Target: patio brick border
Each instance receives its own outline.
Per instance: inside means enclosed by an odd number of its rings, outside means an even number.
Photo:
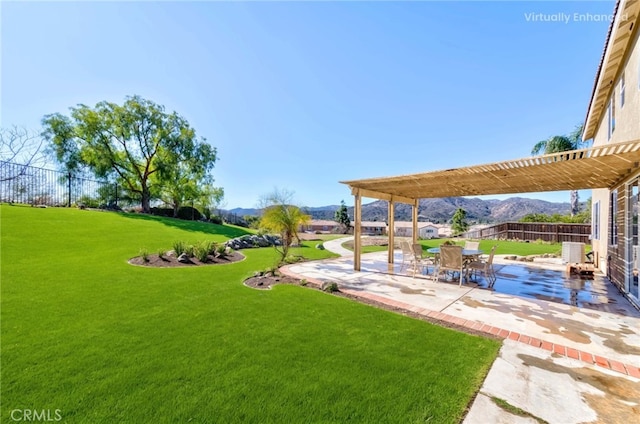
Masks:
[[[562,345],[545,341],[516,332],[508,330],[471,320],[467,320],[437,311],[430,310],[423,308],[417,308],[411,305],[372,294],[346,289],[341,289],[342,292],[355,296],[364,298],[417,313],[434,319],[443,321],[478,331],[488,333],[503,339],[508,339],[522,343],[554,353],[563,356],[627,375],[640,379],[640,368],[627,364]]]
[[[542,349],[563,356],[636,378],[640,378],[640,368],[635,366],[610,359],[562,345],[553,343],[512,331],[471,320],[467,320],[437,311],[427,309],[368,293],[344,288],[340,288],[341,292],[357,297],[363,298],[416,313],[434,319],[457,325],[496,336],[503,339],[508,339]],[[322,281],[304,276],[291,271],[288,265],[279,269],[284,273],[295,278],[304,279],[317,288],[322,287]]]

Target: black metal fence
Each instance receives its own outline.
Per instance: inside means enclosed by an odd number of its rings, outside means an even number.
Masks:
[[[72,174],[58,171],[8,162],[0,161],[0,202],[54,206],[70,206],[76,204],[82,204],[89,207],[118,207],[118,189],[117,184],[73,176]]]

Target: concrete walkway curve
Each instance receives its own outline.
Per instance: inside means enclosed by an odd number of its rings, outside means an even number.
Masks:
[[[343,248],[342,244],[348,241],[353,240],[353,236],[345,237],[324,242],[323,245],[325,249],[329,251],[337,254],[344,257],[353,256],[353,251]]]

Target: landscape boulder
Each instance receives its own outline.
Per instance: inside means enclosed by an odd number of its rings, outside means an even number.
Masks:
[[[240,237],[229,240],[225,243],[226,246],[234,250],[238,250],[250,248],[261,247],[277,246],[281,245],[281,240],[279,236],[264,234],[266,235],[244,235]]]
[[[187,264],[192,263],[192,262],[189,257],[186,253],[183,253],[179,255],[177,259],[178,262]]]

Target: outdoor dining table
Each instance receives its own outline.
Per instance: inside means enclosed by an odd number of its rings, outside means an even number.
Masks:
[[[483,254],[484,252],[483,250],[463,249],[462,252],[463,258],[475,258],[478,256]],[[436,248],[431,248],[427,249],[427,252],[430,253],[437,255],[441,252],[439,247],[434,247]]]
[[[465,269],[464,276],[465,280],[468,280],[468,271],[466,270],[467,264],[475,260],[485,252],[483,250],[467,249],[462,250],[463,261],[463,265]],[[440,253],[440,247],[431,248],[427,249],[427,252],[436,255],[436,263],[438,260],[438,256]]]

